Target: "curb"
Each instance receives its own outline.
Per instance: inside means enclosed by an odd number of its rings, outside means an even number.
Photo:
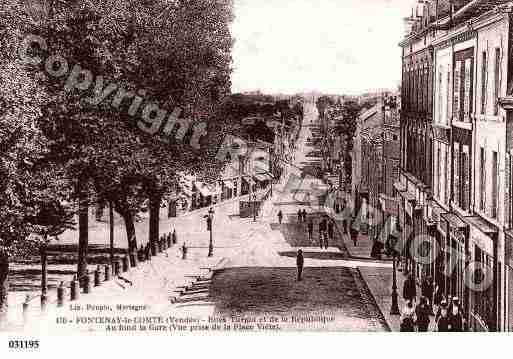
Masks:
[[[376,325],[375,321],[379,322],[387,332],[392,332],[390,324],[387,321],[385,316],[377,302],[375,297],[370,289],[361,272],[359,266],[353,269],[355,270],[351,270],[353,277],[362,297],[367,311],[371,317],[371,321]],[[337,220],[334,220],[328,213],[328,215],[334,222],[336,226],[337,231],[341,239],[339,246],[338,246],[340,251],[349,258],[354,258],[350,253],[345,244],[342,230],[339,228],[339,224]]]
[[[363,299],[367,310],[371,316],[373,322],[378,321],[384,328],[388,332],[392,332],[390,324],[387,321],[383,313],[367,283],[363,277],[359,267],[355,267],[353,275],[356,283],[360,290],[361,295],[365,297]],[[360,283],[360,286],[357,284]],[[358,276],[358,278],[355,277]]]

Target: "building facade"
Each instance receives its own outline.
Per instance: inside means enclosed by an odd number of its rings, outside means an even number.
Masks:
[[[469,330],[479,331],[511,331],[512,325],[510,283],[512,278],[511,261],[511,199],[510,112],[512,59],[511,54],[512,2],[501,1],[473,0],[469,1],[424,1],[407,21],[409,25],[407,37],[399,44],[403,50],[403,111],[401,115],[401,180],[394,186],[402,198],[400,216],[405,247],[409,252],[411,240],[421,235],[429,237],[430,250],[422,254],[430,259],[420,261],[416,254],[407,259],[407,268],[413,271],[418,281],[430,275],[446,297],[457,296],[463,301]]]

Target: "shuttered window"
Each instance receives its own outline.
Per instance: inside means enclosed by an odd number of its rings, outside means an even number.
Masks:
[[[453,192],[453,199],[456,204],[461,207],[461,203],[460,196],[461,193],[460,188],[460,156],[459,143],[454,142],[453,163],[453,171],[454,175]]]
[[[483,51],[482,56],[481,77],[481,114],[485,114],[486,103],[487,89],[486,78],[487,80],[487,53]]]
[[[482,146],[480,149],[480,184],[479,188],[480,202],[480,210],[484,212],[486,209],[486,169],[486,163],[485,150]]]
[[[500,87],[500,57],[501,53],[499,48],[495,48],[495,56],[494,77],[494,95],[493,99],[494,103],[494,115],[498,115],[498,103]]]
[[[460,100],[461,82],[460,84],[461,78],[461,61],[457,61],[456,63],[454,75],[454,79],[453,100],[453,115],[458,121],[459,119],[460,109],[461,107]]]
[[[491,192],[492,190],[491,203],[491,216],[494,218],[498,217],[497,216],[497,209],[498,181],[498,155],[496,151],[493,151],[492,156],[492,175],[491,173],[492,180],[492,185]]]
[[[461,157],[461,173],[462,171],[461,178],[462,183],[461,190],[462,190],[461,197],[461,209],[468,210],[470,206],[470,167],[469,146],[463,146]]]
[[[511,198],[512,183],[511,182],[511,157],[508,152],[505,157],[505,187],[504,185],[505,191],[505,216],[507,223],[507,228],[511,228],[512,224],[512,206],[513,204]]]
[[[448,203],[450,196],[450,187],[451,189],[450,180],[451,176],[450,172],[449,159],[450,157],[449,146],[445,145],[444,167],[444,182],[445,194],[444,203]]]
[[[471,83],[472,59],[465,59],[464,68],[464,86],[463,88],[464,94],[463,96],[464,106],[463,121],[470,121],[471,105]]]
[[[435,163],[436,163],[436,171],[435,175],[436,187],[437,198],[441,199],[441,179],[442,181],[441,174],[442,173],[441,168],[442,161],[441,154],[441,149],[437,148]]]

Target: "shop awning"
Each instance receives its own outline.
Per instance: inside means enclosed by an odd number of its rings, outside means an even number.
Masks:
[[[416,200],[416,198],[415,194],[409,191],[403,191],[405,192],[400,192],[400,195],[405,199],[410,202],[412,202]]]
[[[210,187],[209,190],[211,195],[215,196],[216,195],[221,195],[222,193],[222,188],[220,187]]]
[[[395,189],[399,192],[405,192],[407,190],[406,186],[405,186],[400,182],[395,182],[393,185]]]
[[[441,217],[446,220],[451,228],[464,229],[468,227],[468,224],[467,224],[459,218],[456,214],[452,213],[445,213],[441,214]]]
[[[252,178],[248,177],[243,177],[243,178],[248,184],[252,186],[253,185],[255,185],[255,181]]]
[[[207,197],[212,195],[210,190],[208,186],[201,182],[197,181],[196,180],[195,184],[198,190],[203,197]]]
[[[389,215],[398,216],[398,210],[399,202],[397,198],[386,196],[388,195],[380,194],[380,198],[379,198],[382,208],[383,211]]]
[[[270,179],[267,175],[263,174],[257,174],[253,176],[257,181],[264,182],[269,180]]]
[[[225,188],[226,187],[227,187],[231,189],[234,189],[235,187],[234,183],[232,182],[234,181],[228,180],[226,181],[224,181]]]
[[[465,217],[464,220],[471,225],[477,228],[482,232],[487,235],[493,234],[497,234],[498,233],[498,229],[494,226],[482,218],[478,216],[475,216],[471,217]]]

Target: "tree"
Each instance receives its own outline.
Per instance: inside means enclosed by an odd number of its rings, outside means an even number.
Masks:
[[[0,54],[3,60],[0,64],[0,136],[0,219],[0,318],[6,315],[8,304],[7,299],[9,287],[9,263],[14,258],[35,253],[45,242],[46,238],[32,234],[51,234],[58,233],[70,225],[68,211],[61,203],[68,187],[64,184],[55,187],[60,178],[59,171],[54,168],[41,165],[41,156],[47,151],[45,139],[35,125],[37,117],[41,114],[40,109],[46,100],[44,91],[31,77],[24,66],[15,57],[24,33],[31,21],[21,3],[13,0],[2,3],[0,22]],[[58,213],[57,217],[49,214],[49,203]]]

